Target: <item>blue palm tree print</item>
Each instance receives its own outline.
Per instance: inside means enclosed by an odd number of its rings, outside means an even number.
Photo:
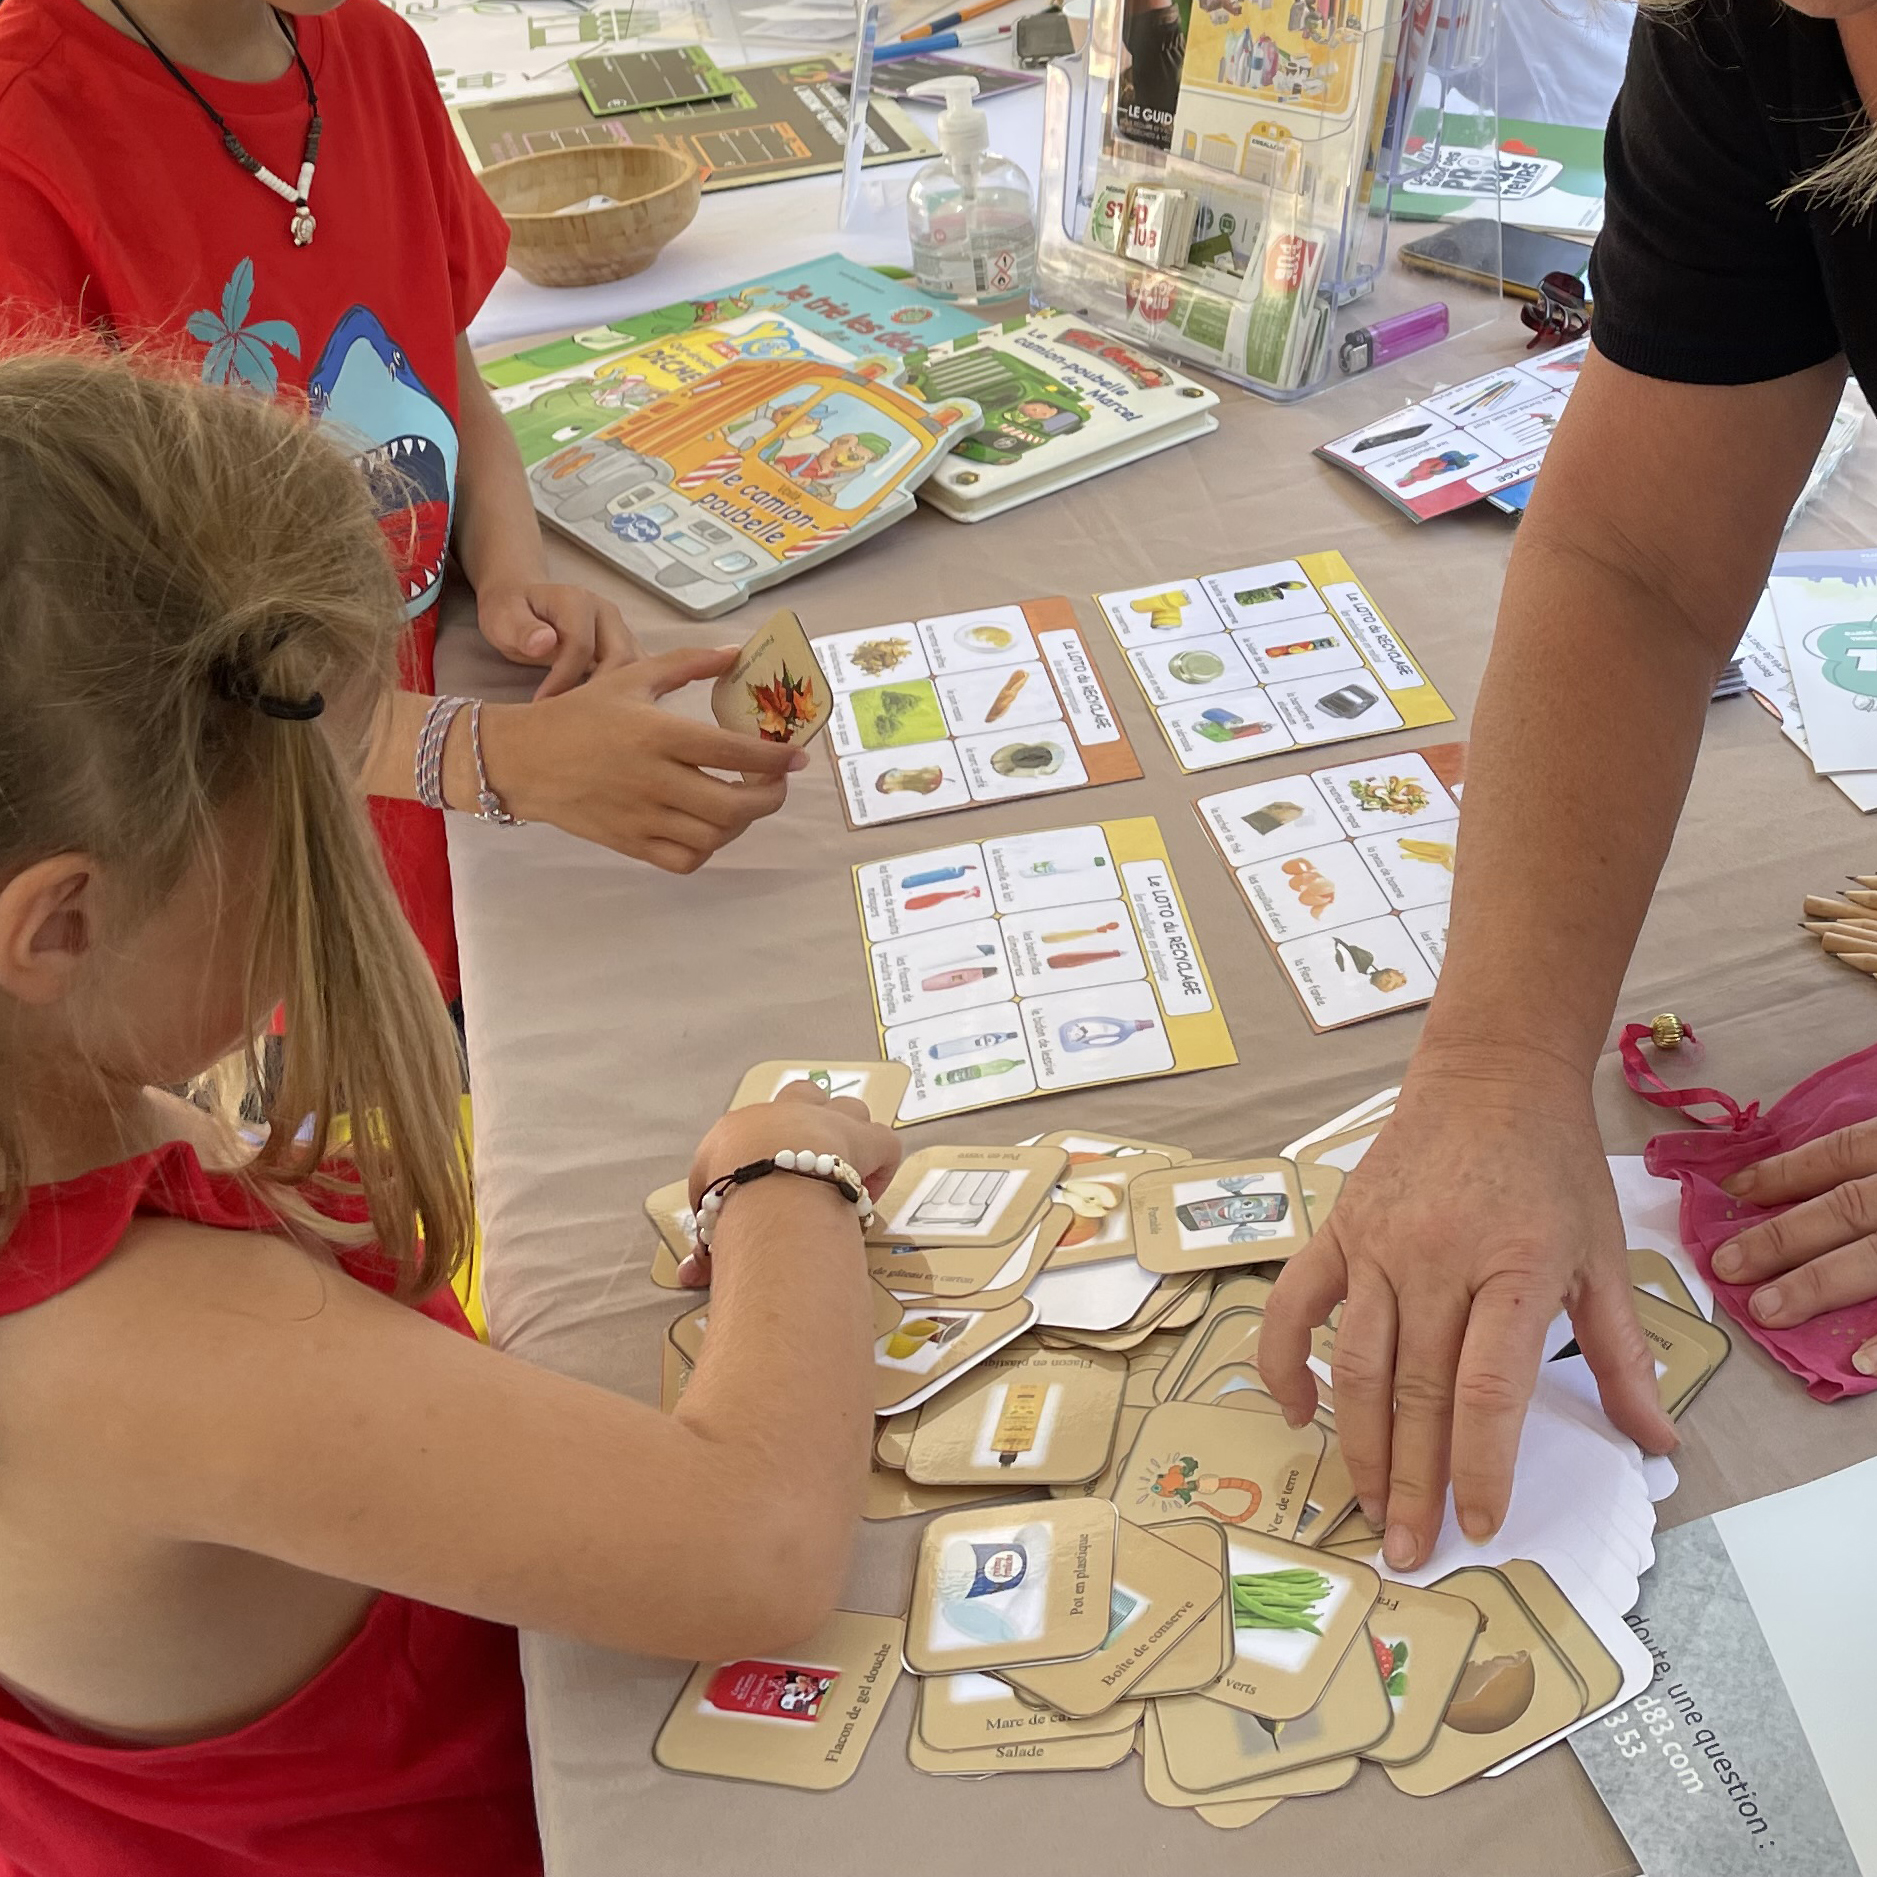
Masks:
[[[200,308],[189,315],[184,326],[190,336],[209,347],[201,369],[204,382],[214,385],[240,384],[270,397],[277,393],[279,376],[273,353],[277,349],[298,360],[301,346],[296,329],[287,321],[271,319],[248,323],[256,274],[251,258],[241,259],[222,290],[219,311]]]

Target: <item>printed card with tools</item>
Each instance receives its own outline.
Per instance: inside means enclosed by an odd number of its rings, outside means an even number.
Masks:
[[[1341,555],[1330,551],[1203,576],[1181,577],[1097,597],[1177,761],[1188,774],[1280,752],[1452,721],[1453,713]]]
[[[1315,1030],[1321,1032],[1430,1000],[1444,959],[1467,746],[1455,742],[1363,763],[1342,764],[1202,797],[1194,804],[1200,820],[1233,874]]]
[[[1139,778],[1143,774],[1065,599],[1052,598],[823,637],[814,647],[836,695],[830,734],[845,815],[853,828]]]
[[[1068,1089],[1215,1067],[1238,1060],[1155,820],[1140,817],[936,849],[857,866],[854,874],[884,1055],[909,1067],[912,1078],[897,1118],[906,1123]]]
[[[1315,453],[1354,474],[1418,523],[1463,508],[1536,475],[1591,343],[1586,340],[1505,366],[1437,393],[1320,446]]]

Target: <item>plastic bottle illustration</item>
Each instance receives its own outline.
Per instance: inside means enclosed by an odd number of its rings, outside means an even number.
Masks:
[[[902,877],[898,884],[902,892],[961,880],[968,874],[977,872],[978,868],[973,862],[921,871]]]
[[[1119,929],[1120,921],[1111,920],[1090,928],[1071,929],[1055,932],[1047,932],[1040,935],[1040,942],[1046,945],[1071,942],[1081,939],[1099,936]]]
[[[1028,878],[1055,877],[1071,873],[1105,868],[1108,864],[1105,856],[1097,856],[1085,861],[1060,861],[1047,856],[1027,863],[1018,869],[1019,877]]]
[[[954,1085],[980,1079],[990,1079],[1023,1066],[1017,1059],[999,1058],[985,1063],[965,1065],[941,1072],[933,1078],[937,1085]]]
[[[976,899],[982,897],[982,887],[975,886],[968,888],[935,891],[913,895],[905,900],[904,909],[908,912],[928,909],[949,901],[960,899]]]
[[[1018,1040],[1018,1032],[985,1033],[971,1037],[948,1039],[927,1047],[926,1055],[935,1060],[942,1060],[957,1056],[970,1055]]]
[[[1154,1027],[1152,1019],[1125,1019],[1109,1016],[1099,1015],[1065,1022],[1059,1028],[1059,1039],[1063,1048],[1073,1052],[1116,1047],[1135,1034]]]

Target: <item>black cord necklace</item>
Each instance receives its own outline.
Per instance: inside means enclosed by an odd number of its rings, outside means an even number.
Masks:
[[[297,185],[289,185],[251,154],[212,105],[162,49],[121,0],[111,2],[168,73],[195,102],[218,129],[225,148],[239,166],[288,203],[293,211],[288,228],[296,248],[310,245],[317,228],[309,203],[322,128],[316,86],[291,29],[277,10],[273,15],[289,46],[304,87],[310,117]]]

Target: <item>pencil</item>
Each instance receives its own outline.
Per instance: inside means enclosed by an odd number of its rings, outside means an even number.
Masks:
[[[1012,3],[1012,0],[974,0],[973,4],[945,14],[923,25],[906,30],[901,36],[902,42],[924,37],[943,32]]]

